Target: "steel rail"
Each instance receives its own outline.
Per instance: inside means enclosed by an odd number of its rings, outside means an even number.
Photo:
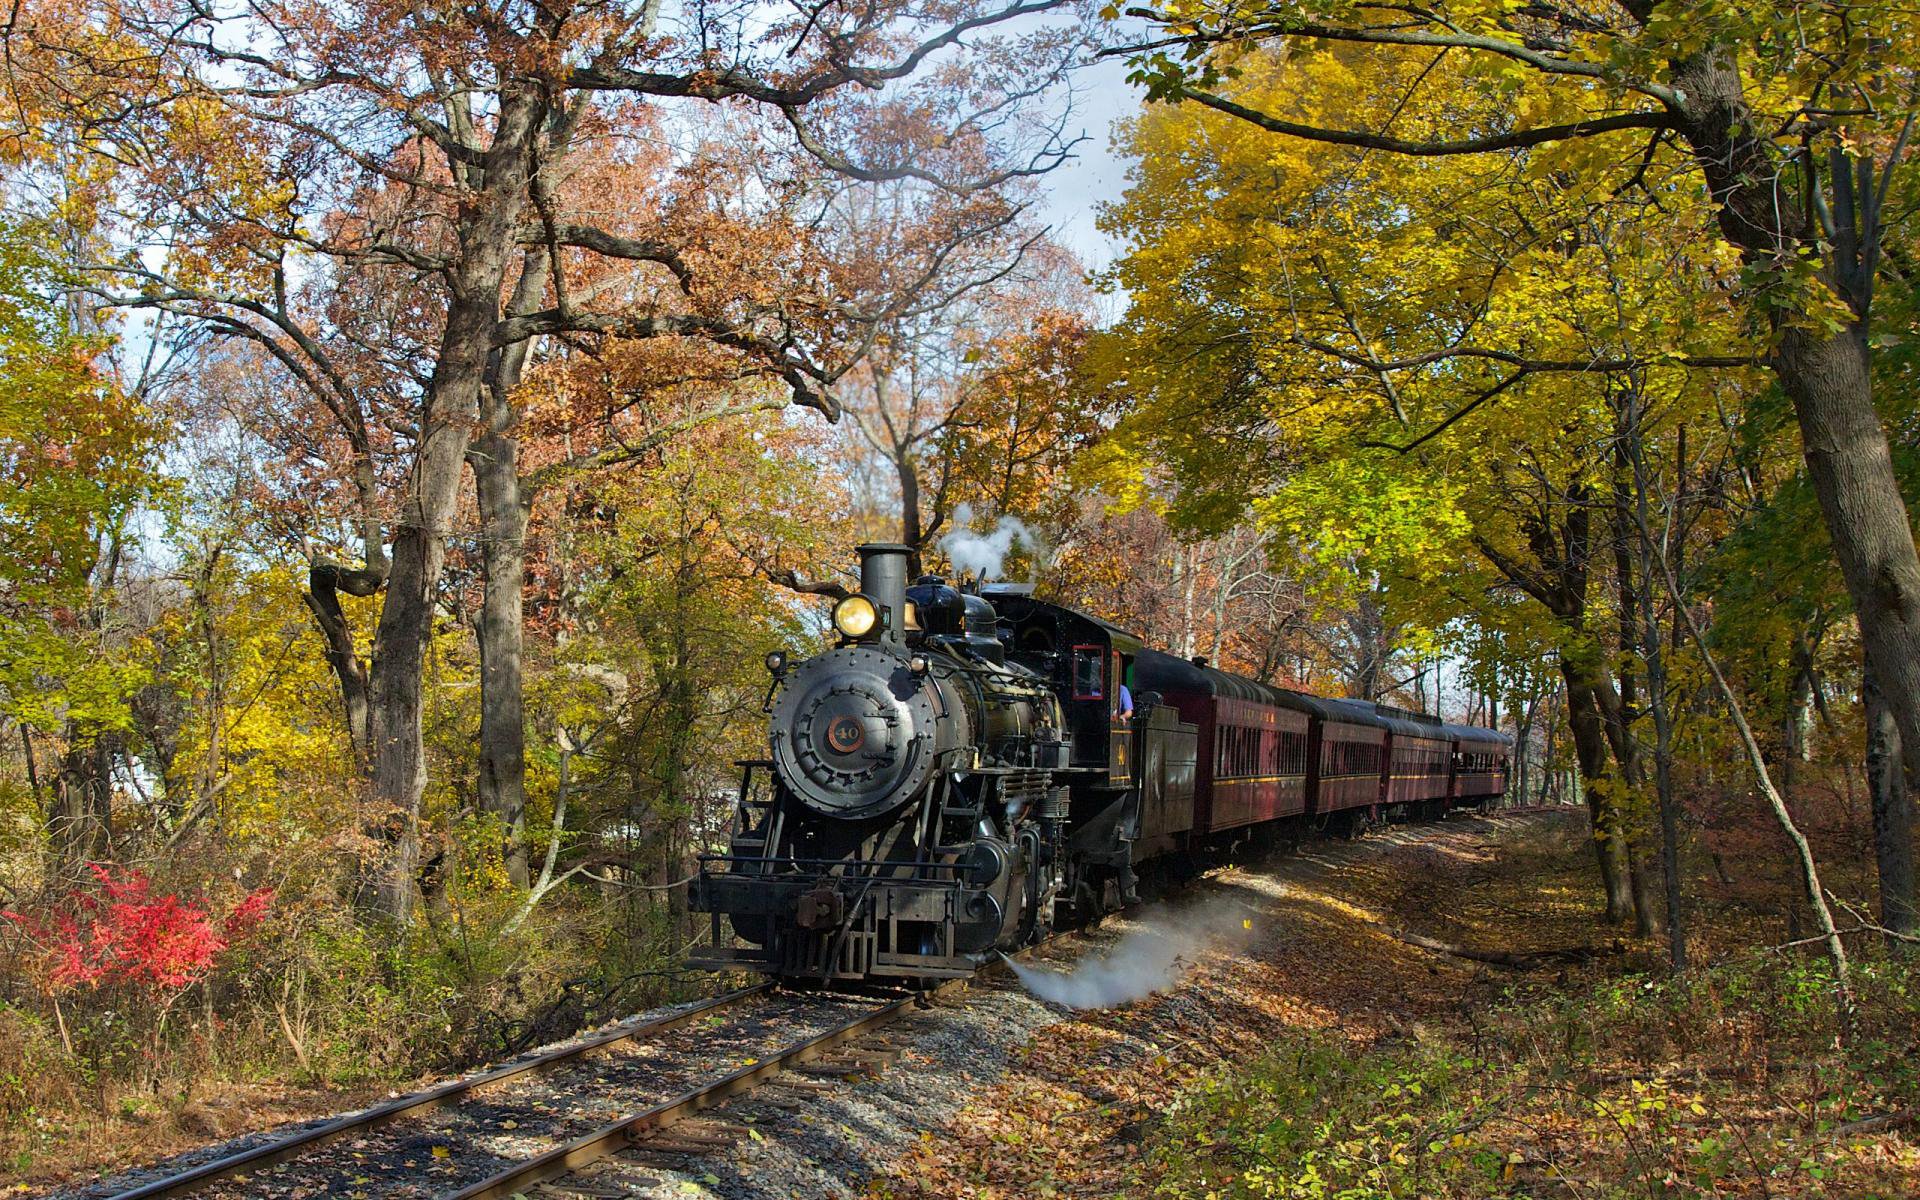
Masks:
[[[824,1051],[882,1027],[928,999],[966,982],[960,979],[932,991],[912,994],[855,1018],[755,1064],[742,1067],[710,1083],[634,1113],[456,1192],[448,1200],[503,1200],[631,1146],[644,1135],[747,1090],[790,1067],[820,1056]]]
[[[767,981],[713,998],[676,1013],[609,1030],[568,1047],[414,1093],[364,1111],[339,1118],[305,1132],[278,1139],[114,1195],[110,1200],[159,1200],[191,1194],[209,1183],[247,1170],[267,1167],[297,1156],[321,1144],[352,1132],[374,1129],[401,1118],[439,1108],[479,1088],[534,1071],[547,1069],[609,1045],[666,1030],[769,991],[774,985]]]

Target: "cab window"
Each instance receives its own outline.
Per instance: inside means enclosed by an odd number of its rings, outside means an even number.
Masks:
[[[1097,700],[1105,697],[1105,661],[1104,648],[1097,645],[1082,645],[1074,647],[1073,658],[1073,695],[1075,700]]]

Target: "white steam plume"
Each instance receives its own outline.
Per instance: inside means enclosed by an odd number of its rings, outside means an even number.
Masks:
[[[1178,912],[1161,910],[1149,913],[1102,956],[1085,958],[1063,973],[1005,960],[1028,991],[1040,999],[1080,1010],[1109,1008],[1139,1000],[1177,985],[1202,954],[1245,935],[1252,926],[1251,914],[1242,904],[1228,899]]]
[[[1045,542],[1025,523],[1010,515],[1002,515],[988,533],[976,533],[970,528],[975,514],[969,505],[961,504],[954,513],[954,530],[939,540],[939,546],[947,555],[957,577],[972,573],[984,581],[1002,575],[1006,558],[1018,540],[1037,561],[1045,551]]]

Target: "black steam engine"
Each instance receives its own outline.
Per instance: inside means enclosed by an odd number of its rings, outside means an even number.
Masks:
[[[1427,815],[1504,792],[1507,744],[1501,734],[1306,697],[1151,651],[1124,630],[1012,588],[976,595],[930,577],[908,586],[906,546],[861,546],[861,590],[834,607],[838,646],[798,664],[770,655],[770,757],[748,763],[728,854],[704,857],[691,895],[694,909],[712,914],[712,941],[693,961],[815,981],[967,976],[994,954],[1133,900],[1140,869],[1192,870],[1212,852],[1294,821],[1326,824],[1335,813],[1315,810],[1316,783],[1353,818],[1419,803]],[[1141,689],[1129,715],[1126,684]],[[1396,727],[1408,755],[1395,757]]]

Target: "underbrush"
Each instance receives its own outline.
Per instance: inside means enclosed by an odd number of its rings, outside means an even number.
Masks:
[[[124,1165],[142,1157],[355,1103],[425,1075],[469,1068],[708,986],[677,968],[678,923],[665,906],[636,908],[583,893],[556,896],[521,921],[518,895],[474,892],[450,898],[401,936],[363,919],[319,888],[278,890],[245,937],[220,925],[221,902],[144,881],[136,903],[77,892],[0,923],[0,1179],[51,1179],[107,1161]],[[185,932],[209,939],[190,955],[179,950]]]
[[[1394,1197],[1905,1196],[1920,1169],[1920,1150],[1902,1136],[1920,1113],[1920,968],[1913,958],[1863,955],[1855,965],[1856,1014],[1846,1028],[1825,959],[1753,954],[1680,979],[1632,974],[1572,982],[1471,1013],[1459,1029],[1384,1039],[1362,1049],[1337,1033],[1292,1031],[1257,1061],[1206,1077],[1158,1127],[1146,1157],[1157,1195],[1185,1200],[1267,1197],[1373,1200]]]

